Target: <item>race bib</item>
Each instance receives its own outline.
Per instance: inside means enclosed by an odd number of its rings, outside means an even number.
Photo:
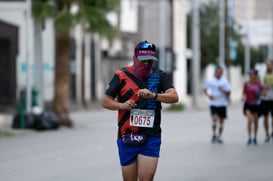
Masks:
[[[148,110],[136,109],[132,109],[130,115],[130,126],[144,127],[151,128],[152,128],[154,124],[154,120],[155,114],[154,110]]]

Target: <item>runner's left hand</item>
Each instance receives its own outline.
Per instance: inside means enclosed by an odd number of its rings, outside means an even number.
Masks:
[[[153,99],[155,97],[155,93],[154,93],[147,89],[140,89],[138,92],[138,96],[142,98],[149,99]]]

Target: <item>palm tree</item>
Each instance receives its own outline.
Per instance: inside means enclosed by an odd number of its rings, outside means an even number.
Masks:
[[[52,102],[53,109],[59,116],[61,119],[61,124],[72,128],[74,122],[70,119],[69,114],[70,73],[69,60],[70,38],[69,34],[72,27],[76,24],[82,24],[86,28],[85,31],[96,32],[110,39],[115,35],[115,29],[106,18],[106,15],[110,12],[117,10],[118,4],[119,1],[107,0],[33,0],[32,7],[32,14],[36,22],[41,22],[48,18],[52,18],[54,20],[55,32],[56,55],[55,56],[55,87],[53,103]],[[71,7],[77,7],[78,11],[74,14],[70,13]]]

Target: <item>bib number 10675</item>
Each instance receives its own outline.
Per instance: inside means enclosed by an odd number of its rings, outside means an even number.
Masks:
[[[152,128],[154,124],[154,110],[145,110],[137,109],[133,109],[132,111],[131,109],[130,122],[130,126],[145,127]]]

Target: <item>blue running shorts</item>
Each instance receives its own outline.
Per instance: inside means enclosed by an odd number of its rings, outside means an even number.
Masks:
[[[142,146],[125,146],[123,143],[121,138],[119,138],[118,137],[117,142],[119,153],[120,162],[121,166],[127,166],[131,164],[137,160],[137,155],[140,154],[146,156],[159,158],[160,149],[161,143],[161,138],[157,137],[149,137],[146,144]]]

